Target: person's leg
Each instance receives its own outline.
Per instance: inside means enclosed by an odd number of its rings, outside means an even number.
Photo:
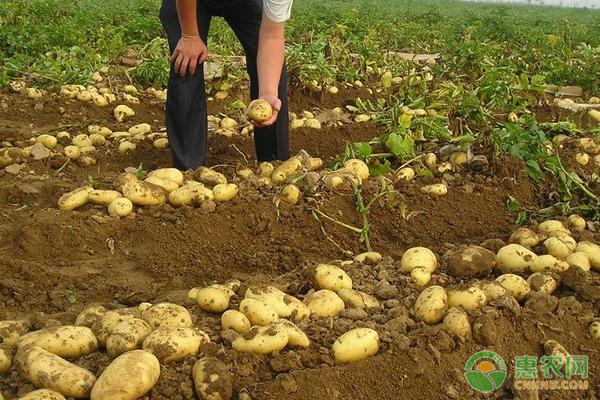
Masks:
[[[173,166],[181,170],[195,169],[204,162],[207,150],[207,112],[203,66],[200,64],[193,75],[188,74],[183,77],[174,72],[172,66],[169,77],[165,117],[172,157]],[[171,55],[181,37],[181,30],[178,19],[175,0],[163,0],[160,12],[160,19],[167,35]],[[208,8],[201,2],[197,2],[197,17],[202,39],[206,44],[211,17]]]
[[[258,96],[257,54],[259,31],[262,15],[262,0],[240,0],[224,14],[224,18],[231,27],[244,48],[247,64],[247,70],[250,77],[251,91],[251,98],[255,100]],[[277,121],[272,126],[255,129],[254,136],[257,161],[285,160],[289,158],[289,123],[287,94],[288,84],[287,69],[284,64],[279,86],[279,95],[282,105]]]

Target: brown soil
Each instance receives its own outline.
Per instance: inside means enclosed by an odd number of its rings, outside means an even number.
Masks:
[[[135,305],[143,301],[173,301],[187,306],[199,326],[208,333],[215,344],[205,347],[202,353],[216,356],[229,366],[234,375],[234,399],[244,390],[254,399],[364,399],[473,398],[481,396],[467,385],[462,370],[470,355],[485,348],[495,351],[507,361],[510,378],[514,368],[514,355],[542,355],[541,343],[548,338],[560,341],[571,353],[590,355],[590,389],[585,392],[543,392],[541,398],[595,398],[600,388],[600,354],[587,331],[587,324],[599,311],[598,273],[578,275],[572,285],[558,293],[559,309],[545,312],[504,302],[470,313],[471,321],[484,321],[492,334],[464,342],[438,328],[416,323],[410,309],[419,291],[408,277],[398,272],[397,263],[405,249],[415,246],[429,246],[440,258],[440,270],[432,283],[449,286],[460,282],[445,274],[444,252],[463,244],[479,244],[489,239],[506,240],[515,227],[514,216],[506,211],[506,199],[512,194],[524,207],[539,204],[543,195],[532,186],[519,163],[512,159],[493,160],[486,171],[469,170],[434,178],[419,178],[411,184],[395,184],[395,196],[375,202],[371,211],[370,246],[388,257],[376,266],[353,264],[345,267],[358,289],[374,294],[385,304],[381,310],[364,313],[347,312],[332,320],[311,319],[300,326],[310,335],[312,346],[305,350],[290,350],[264,357],[237,353],[229,345],[230,337],[220,331],[219,316],[208,315],[185,299],[188,288],[237,277],[246,285],[268,281],[301,298],[310,290],[308,271],[315,263],[347,258],[365,250],[357,234],[322,217],[317,221],[312,212],[315,208],[341,222],[359,227],[363,224],[350,189],[324,193],[293,207],[275,203],[275,190],[256,189],[240,181],[240,195],[231,202],[217,205],[215,210],[164,207],[140,209],[133,216],[120,220],[107,216],[104,207],[87,206],[75,212],[58,211],[55,200],[65,192],[92,181],[97,188],[108,188],[117,173],[142,163],[147,170],[169,165],[169,153],[144,144],[129,156],[121,156],[110,146],[100,154],[97,167],[82,168],[70,162],[58,173],[58,166],[48,161],[31,161],[17,177],[0,171],[0,318],[35,317],[37,327],[57,323],[72,323],[77,312],[92,302]],[[114,123],[110,107],[101,109],[49,96],[37,112],[32,101],[2,91],[0,101],[0,140],[24,140],[39,133],[62,130],[78,133],[94,122],[120,131],[136,123],[149,122],[155,130],[163,126],[161,103],[133,105],[137,115],[123,124]],[[331,164],[347,141],[366,141],[379,133],[371,124],[350,124],[340,128],[300,129],[291,134],[292,151],[303,149]],[[382,344],[378,355],[364,362],[345,366],[335,365],[329,349],[338,335],[359,326],[378,330]],[[195,357],[162,367],[160,382],[144,399],[195,399],[191,375]],[[211,137],[209,164],[233,178],[235,164],[253,160],[253,144],[250,138]],[[292,93],[292,111],[343,104],[361,94],[353,91],[317,100],[303,93]],[[0,377],[0,392],[9,399],[34,389],[13,370]],[[74,361],[98,375],[110,361],[105,353],[97,353]],[[449,188],[448,195],[434,199],[420,192],[421,184],[445,181]],[[513,398],[510,381],[488,398]],[[378,181],[374,180],[363,189],[366,202],[379,190]],[[598,233],[586,236],[598,242]]]

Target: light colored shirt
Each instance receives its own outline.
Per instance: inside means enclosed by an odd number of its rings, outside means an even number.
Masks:
[[[263,9],[264,13],[271,21],[280,23],[287,21],[290,17],[293,0],[264,0],[263,5]]]

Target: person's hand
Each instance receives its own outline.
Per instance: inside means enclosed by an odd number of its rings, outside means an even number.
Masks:
[[[183,77],[188,72],[193,75],[196,69],[199,64],[205,61],[208,55],[208,50],[205,44],[199,36],[187,36],[183,35],[180,39],[173,53],[171,60],[174,66],[174,71]]]
[[[278,114],[281,108],[281,103],[280,99],[274,96],[260,96],[259,98],[266,101],[271,105],[272,111],[272,115],[270,119],[266,121],[261,123],[253,122],[256,127],[266,127],[272,125],[277,120]]]

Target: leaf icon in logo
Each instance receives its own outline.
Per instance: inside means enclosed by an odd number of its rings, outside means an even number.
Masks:
[[[495,390],[496,388],[493,381],[487,375],[482,372],[478,371],[466,371],[465,376],[468,383],[475,389],[481,392],[487,393]]]

